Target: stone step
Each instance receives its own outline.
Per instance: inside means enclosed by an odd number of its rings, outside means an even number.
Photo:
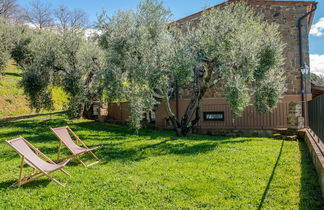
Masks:
[[[288,129],[276,129],[278,130],[274,130],[273,133],[275,134],[290,135],[296,135],[297,131],[298,130]]]
[[[292,141],[297,141],[298,140],[298,136],[297,135],[293,135],[291,136],[283,136],[284,141],[285,140]]]
[[[288,135],[276,133],[271,136],[276,139],[281,139],[289,141],[297,141],[298,139],[298,135]]]

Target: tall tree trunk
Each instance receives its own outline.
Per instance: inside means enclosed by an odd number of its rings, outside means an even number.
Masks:
[[[207,66],[206,70],[197,68],[194,69],[194,78],[192,95],[189,103],[185,112],[180,121],[176,118],[172,111],[170,107],[169,100],[164,100],[165,108],[171,122],[175,129],[178,136],[186,136],[191,130],[200,120],[200,104],[202,99],[207,91],[210,87],[209,83],[211,79],[211,75],[214,69],[209,65],[205,65]],[[191,118],[195,115],[194,119]]]
[[[92,85],[94,74],[93,72],[89,72],[89,73],[85,82],[85,90],[90,90],[92,87]],[[81,106],[80,104],[80,117],[84,117],[84,118],[88,117],[86,115],[86,111],[90,111],[89,110],[89,109],[87,110],[87,106],[85,102],[82,102]],[[91,100],[95,97],[93,95],[89,95],[88,93],[85,93],[90,100]],[[93,102],[92,100],[91,104]]]
[[[166,95],[163,100],[162,99],[165,109],[165,110],[169,117],[169,119],[171,122],[176,131],[177,135],[177,136],[181,136],[182,135],[181,132],[181,128],[180,124],[178,120],[172,111],[171,107],[170,106],[169,96],[167,95]]]
[[[86,116],[84,116],[85,110],[85,105],[83,102],[80,106],[80,115],[79,113],[80,116],[78,117],[83,118]]]

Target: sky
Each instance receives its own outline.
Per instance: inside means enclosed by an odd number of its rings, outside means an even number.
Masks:
[[[97,18],[97,14],[103,9],[107,10],[109,14],[113,14],[119,10],[132,9],[136,9],[136,5],[141,1],[139,0],[42,0],[42,1],[50,3],[54,8],[60,5],[64,5],[72,9],[75,8],[80,8],[86,11],[89,16],[90,21],[94,22]],[[319,3],[318,6],[313,23],[312,29],[310,35],[310,58],[311,62],[310,64],[312,72],[324,74],[324,0],[318,0]],[[224,2],[226,0],[163,0],[165,6],[171,10],[174,16],[173,19],[176,20],[200,11],[205,8]],[[18,0],[18,3],[23,7],[28,7],[28,5],[31,0]]]

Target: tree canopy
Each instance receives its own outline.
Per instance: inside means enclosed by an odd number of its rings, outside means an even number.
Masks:
[[[24,64],[23,68],[24,70],[22,84],[33,108],[40,109],[45,108],[49,110],[52,106],[51,88],[55,86],[61,86],[68,94],[70,98],[69,111],[71,117],[80,117],[83,113],[88,105],[92,103],[96,96],[94,92],[98,91],[95,80],[98,75],[97,73],[101,71],[105,68],[104,52],[93,42],[85,40],[82,31],[69,30],[61,34],[56,34],[50,31],[40,31],[34,35],[27,47],[29,51],[28,61],[22,61]]]
[[[230,4],[221,8],[206,10],[198,21],[190,22],[180,25],[176,23],[170,24],[170,11],[164,8],[161,2],[154,0],[146,0],[141,3],[136,11],[120,12],[107,22],[101,21],[102,28],[105,32],[101,40],[108,54],[108,67],[106,81],[107,92],[111,99],[124,98],[130,102],[130,120],[133,126],[139,128],[143,113],[153,110],[154,105],[162,103],[165,107],[170,118],[179,135],[186,135],[199,118],[199,109],[201,100],[207,91],[212,88],[216,88],[225,95],[236,117],[240,115],[248,105],[253,103],[259,111],[265,112],[274,108],[285,89],[282,53],[284,48],[277,25],[264,22],[248,5],[241,3]],[[177,119],[170,107],[170,99],[174,96],[175,84],[192,86],[192,94],[190,102],[184,115],[181,119]]]
[[[37,110],[53,108],[52,97],[52,89],[57,86],[61,87],[69,95],[70,103],[68,108],[70,117],[77,117],[82,116],[85,110],[89,107],[99,94],[94,93],[101,90],[96,79],[102,75],[97,72],[102,72],[105,68],[105,52],[101,50],[97,43],[85,38],[85,28],[87,25],[87,15],[83,10],[79,9],[70,10],[63,6],[56,10],[54,15],[51,5],[38,1],[33,1],[25,11],[24,16],[28,23],[31,23],[38,27],[29,27],[24,24],[17,24],[8,19],[0,19],[0,70],[6,66],[8,60],[12,58],[18,63],[23,71],[23,78],[21,84],[30,102],[30,106]]]
[[[143,0],[135,10],[121,11],[110,17],[104,12],[99,16],[97,25],[102,34],[95,40],[87,40],[84,36],[84,28],[87,24],[86,16],[81,10],[70,10],[63,6],[53,12],[49,6],[35,2],[33,8],[48,17],[56,16],[56,25],[51,18],[43,23],[37,20],[33,21],[40,29],[27,29],[21,26],[14,27],[17,35],[15,40],[2,31],[11,30],[5,22],[1,22],[0,37],[5,35],[2,53],[7,52],[7,56],[0,56],[2,60],[7,60],[10,54],[22,66],[23,72],[22,84],[33,108],[39,109],[52,107],[51,89],[56,86],[62,87],[70,96],[69,112],[72,117],[81,117],[94,101],[109,102],[127,101],[130,105],[130,123],[133,128],[140,129],[144,113],[154,112],[157,105],[163,106],[178,135],[186,135],[199,120],[201,102],[206,93],[212,89],[222,93],[231,107],[234,117],[239,117],[248,105],[254,104],[259,112],[267,112],[274,108],[285,90],[285,75],[282,67],[284,46],[277,25],[263,21],[253,9],[246,4],[234,2],[221,7],[205,10],[198,19],[184,23],[172,22],[172,13],[159,0]],[[179,120],[175,115],[170,105],[179,87],[189,89],[191,93],[190,101],[183,116]],[[28,16],[38,16],[31,9]]]
[[[168,24],[170,20],[170,11],[164,8],[162,4],[154,1],[145,1],[139,5],[137,11],[132,11],[120,12],[116,15],[101,23],[101,28],[105,33],[101,38],[101,42],[107,52],[107,58],[108,68],[106,72],[105,83],[105,87],[109,100],[126,100],[130,102],[130,121],[133,127],[139,128],[143,113],[152,109],[157,102],[156,97],[160,95],[159,91],[165,91],[160,94],[167,94],[168,78],[163,79],[163,77],[167,77],[170,71],[168,58],[170,57],[172,38],[168,30]]]
[[[323,86],[324,86],[324,75],[322,74],[316,75],[318,74],[312,73],[311,74],[311,81],[314,85]]]
[[[11,51],[14,47],[14,45],[18,38],[18,28],[14,27],[10,24],[9,24],[7,20],[0,17],[0,41],[1,39],[0,48],[0,73],[6,67],[7,63],[11,57]]]

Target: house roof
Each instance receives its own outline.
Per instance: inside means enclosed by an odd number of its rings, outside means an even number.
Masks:
[[[324,94],[324,86],[319,86],[314,84],[313,83],[311,87],[311,91],[314,99],[315,97],[316,99],[316,97]]]
[[[182,23],[198,18],[204,11],[224,6],[235,1],[245,1],[249,4],[260,5],[269,5],[288,6],[293,6],[306,7],[308,12],[312,10],[315,6],[316,1],[283,1],[265,0],[229,0],[222,3],[206,9],[193,14],[180,19],[174,22],[175,23]],[[311,26],[314,16],[314,13],[312,13],[308,18],[308,26]]]

